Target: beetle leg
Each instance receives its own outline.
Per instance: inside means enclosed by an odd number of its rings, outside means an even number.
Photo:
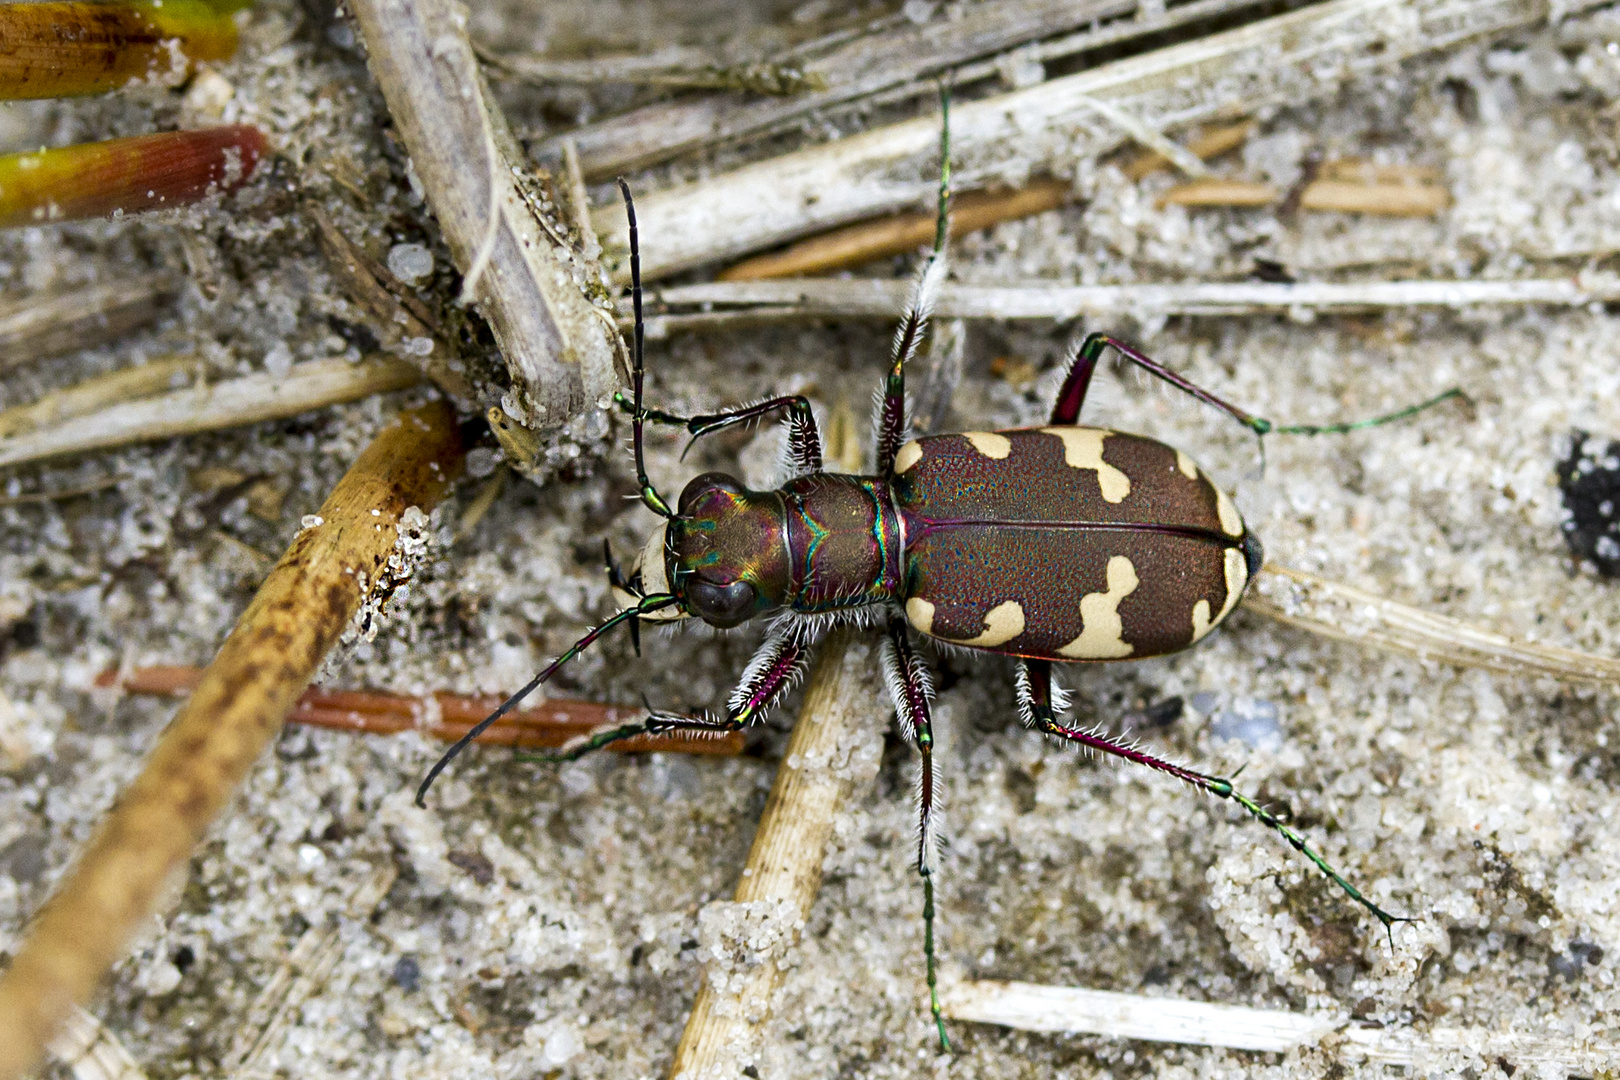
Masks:
[[[520,755],[520,760],[549,763],[573,761],[616,742],[646,734],[684,733],[696,736],[725,734],[739,730],[761,719],[804,672],[814,642],[787,631],[779,631],[768,637],[751,660],[730,699],[726,716],[692,715],[648,709],[649,715],[645,719],[595,732],[581,740],[554,753]]]
[[[933,738],[929,707],[933,694],[932,684],[926,667],[912,649],[905,619],[891,615],[882,652],[883,669],[903,736],[917,745],[920,761],[918,792],[919,815],[917,869],[924,886],[924,944],[927,985],[929,989],[931,1013],[935,1022],[942,1052],[949,1052],[950,1047],[937,988],[937,963],[934,932],[935,907],[933,878],[936,867],[936,844],[935,786],[933,767]]]
[[[698,438],[752,420],[779,409],[785,410],[789,436],[787,450],[788,465],[794,477],[822,471],[823,464],[821,442],[818,428],[807,398],[802,395],[791,395],[771,399],[734,410],[691,417],[683,417],[659,410],[643,409],[642,416],[647,420],[672,426],[685,427],[693,437],[682,455],[682,459]],[[621,409],[634,414],[634,406],[621,390],[615,393],[614,399]]]
[[[949,232],[949,214],[951,195],[949,135],[949,87],[941,85],[942,128],[941,135],[941,169],[933,249],[919,276],[893,341],[890,370],[878,401],[874,427],[877,432],[876,464],[879,473],[885,477],[892,476],[895,456],[906,437],[908,428],[904,376],[905,365],[917,351],[946,270],[946,248]]]
[[[1296,832],[1251,797],[1236,790],[1230,780],[1193,771],[1145,753],[1134,745],[1117,741],[1097,731],[1084,731],[1059,724],[1053,709],[1050,661],[1021,661],[1017,682],[1020,711],[1026,723],[1035,729],[1090,749],[1142,765],[1174,777],[1217,797],[1235,802],[1255,819],[1275,832],[1309,860],[1352,899],[1372,913],[1390,933],[1395,922],[1409,922],[1415,920],[1389,914],[1366,897],[1339,873]]]

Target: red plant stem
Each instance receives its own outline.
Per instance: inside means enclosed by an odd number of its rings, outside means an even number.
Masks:
[[[177,86],[190,74],[194,62],[229,60],[237,48],[237,30],[230,14],[200,0],[136,0],[132,2],[0,3],[0,99],[33,99],[102,93],[143,82]]]
[[[86,218],[113,216],[188,205],[214,194],[234,191],[250,179],[269,148],[265,135],[253,126],[235,125],[207,129],[160,133],[0,157],[0,227],[12,227]]]
[[[330,690],[314,687],[306,691],[288,718],[289,723],[372,734],[394,734],[412,729],[444,742],[456,741],[502,702],[501,696],[465,695],[438,692],[427,698],[376,691]],[[643,710],[570,699],[550,699],[533,706],[512,711],[476,739],[478,743],[525,748],[555,748],[600,727],[625,723],[639,715]],[[96,680],[97,687],[120,686],[126,693],[149,696],[179,696],[188,693],[202,676],[199,668],[180,666],[158,666],[136,669],[120,679],[116,671],[103,672]],[[692,754],[733,756],[742,752],[745,737],[739,732],[713,738],[643,736],[610,745],[611,750],[626,752],[676,752]]]

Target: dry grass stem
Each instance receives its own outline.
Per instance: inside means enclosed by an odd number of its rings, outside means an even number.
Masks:
[[[1078,156],[1102,154],[1126,141],[1117,127],[1099,120],[1086,101],[1105,101],[1158,132],[1218,121],[1275,104],[1297,104],[1331,95],[1351,80],[1394,66],[1407,57],[1541,21],[1549,12],[1547,0],[1331,0],[1220,34],[1121,60],[1014,92],[958,105],[952,111],[952,143],[967,185],[1050,170]],[[749,254],[802,236],[895,210],[926,207],[937,183],[939,118],[933,113],[646,196],[639,203],[648,278]],[[610,249],[625,249],[625,219],[622,207],[604,206],[592,214],[597,233]]]
[[[473,298],[490,325],[512,377],[515,418],[529,427],[553,431],[618,388],[613,342],[580,283],[594,280],[594,268],[583,264],[574,252],[551,238],[556,226],[540,220],[520,184],[518,161],[502,151],[506,125],[487,96],[458,6],[446,0],[357,0],[351,7],[365,40],[371,66],[456,265],[466,277],[464,293]]]
[[[116,404],[151,397],[166,391],[182,387],[207,374],[207,362],[194,356],[160,358],[141,365],[115,371],[48,394],[31,404],[0,410],[0,439],[52,427]]]
[[[672,1080],[735,1076],[754,1061],[783,971],[783,956],[796,942],[820,886],[826,848],[838,808],[853,793],[859,769],[851,767],[855,758],[868,757],[876,764],[878,732],[873,721],[886,711],[877,682],[875,652],[857,629],[839,628],[822,643],[787,751],[779,768],[732,903],[737,916],[766,920],[772,931],[758,935],[772,940],[777,947],[729,969],[716,961],[705,974],[670,1070]]]
[[[337,358],[295,364],[283,377],[263,372],[210,385],[204,384],[148,398],[114,404],[61,425],[0,439],[0,467],[206,431],[218,430],[293,416],[316,408],[353,401],[375,394],[408,388],[422,381],[422,373],[414,366],[391,356],[376,355],[356,363]]]
[[[56,354],[88,348],[114,339],[151,322],[163,314],[180,289],[180,281],[167,273],[156,272],[137,279],[117,280],[0,303],[0,371]]]
[[[1333,1014],[1309,1014],[1019,982],[969,981],[951,985],[944,1000],[947,1013],[955,1019],[1034,1031],[1101,1035],[1114,1038],[1280,1053],[1315,1044],[1334,1055],[1384,1065],[1425,1066],[1440,1053],[1463,1050],[1486,1061],[1501,1059],[1511,1065],[1554,1075],[1606,1069],[1620,1054],[1620,1045],[1596,1043],[1576,1038],[1464,1028],[1431,1027],[1423,1032],[1391,1027],[1365,1027]]]
[[[303,1002],[317,994],[341,958],[345,942],[340,936],[344,924],[363,924],[383,901],[399,872],[391,859],[371,871],[356,888],[341,913],[332,912],[323,925],[312,925],[306,930],[253,1003],[223,1063],[223,1073],[228,1078],[262,1077],[263,1060],[277,1051]]]
[[[773,131],[802,118],[897,87],[902,87],[1038,39],[1133,11],[1136,0],[1007,0],[1001,3],[965,8],[955,19],[934,19],[919,26],[902,17],[888,19],[872,31],[850,38],[841,35],[828,42],[810,42],[775,60],[820,81],[825,88],[791,97],[752,101],[725,95],[709,95],[650,105],[568,133],[578,146],[586,176],[600,180],[629,169],[643,168],[683,153]],[[560,138],[545,145],[552,154],[560,153]],[[956,78],[981,78],[989,72],[959,73]]]
[[[1232,151],[1243,145],[1258,125],[1252,119],[1235,123],[1218,125],[1201,130],[1188,140],[1187,149],[1201,160],[1208,160]],[[1171,167],[1170,159],[1159,153],[1150,151],[1137,156],[1122,165],[1122,170],[1130,180],[1139,181],[1154,173]]]
[[[758,256],[729,267],[715,277],[721,281],[749,281],[823,273],[857,266],[881,258],[913,252],[933,239],[936,217],[933,212],[915,212],[895,215],[834,230],[793,244],[781,251]],[[1065,180],[1045,179],[1015,190],[985,189],[955,196],[952,207],[951,235],[954,239],[1011,220],[1057,209],[1072,198],[1072,185]]]
[[[1500,281],[1406,281],[1294,284],[1255,282],[1072,286],[1062,285],[980,286],[945,283],[933,310],[940,317],[1009,320],[1041,319],[1059,322],[1130,315],[1220,315],[1297,310],[1347,310],[1410,307],[1465,308],[1478,305],[1524,305],[1575,306],[1620,300],[1620,278],[1601,273],[1581,277]],[[648,333],[654,335],[736,319],[759,321],[828,316],[891,318],[904,302],[910,286],[903,280],[813,278],[775,281],[705,283],[659,289],[648,295],[657,312],[648,321]]]
[[[113,1033],[103,1026],[92,1014],[75,1004],[70,1011],[60,1030],[47,1049],[49,1056],[70,1071],[75,1080],[146,1080],[146,1076],[134,1058]]]
[[[401,518],[409,508],[432,509],[461,469],[465,449],[452,409],[442,402],[406,414],[378,435],[333,490],[311,525],[300,531],[236,625],[198,686],[40,912],[0,982],[0,1080],[16,1080],[34,1065],[74,1003],[86,1001],[177,874],[183,874],[192,850],[292,710],[313,674],[373,589],[389,580]]]
[[[665,55],[612,57],[585,59],[560,59],[530,54],[497,54],[475,46],[478,56],[498,72],[520,80],[542,85],[565,84],[587,85],[622,84],[665,87],[675,89],[714,89],[771,96],[790,96],[827,89],[825,78],[792,62],[721,65],[666,60]]]
[[[1283,195],[1276,187],[1266,184],[1239,180],[1210,178],[1176,186],[1164,192],[1156,200],[1157,206],[1176,205],[1199,207],[1256,207],[1269,205],[1279,201]]]
[[[1451,205],[1450,193],[1446,188],[1433,184],[1365,183],[1334,180],[1319,180],[1307,185],[1300,194],[1300,207],[1306,210],[1372,214],[1382,216],[1431,217],[1440,214]]]
[[[303,693],[286,723],[368,734],[395,734],[411,730],[444,742],[455,742],[505,700],[503,696],[453,694],[441,691],[424,697],[378,691],[349,691],[312,687]],[[599,728],[624,723],[643,714],[643,710],[564,698],[550,698],[540,703],[512,711],[476,739],[477,743],[522,748],[555,748]],[[97,678],[97,686],[118,686],[124,693],[159,696],[185,695],[197,687],[203,673],[199,668],[184,666],[153,666],[124,673],[108,672]],[[737,755],[746,745],[741,732],[721,737],[696,739],[670,736],[643,736],[614,743],[608,749],[617,752],[672,752],[705,755]]]
[[[1244,608],[1322,636],[1412,657],[1526,677],[1542,677],[1567,682],[1620,686],[1620,660],[1516,639],[1445,616],[1434,614],[1305,572],[1267,564],[1242,602]]]
[[[1299,193],[1298,206],[1304,210],[1370,214],[1380,216],[1435,217],[1451,205],[1450,193],[1443,187],[1434,184],[1380,183],[1344,180],[1316,180],[1304,186]],[[1274,204],[1284,199],[1282,193],[1271,185],[1237,180],[1207,179],[1176,186],[1162,193],[1156,200],[1157,206],[1176,205],[1199,207],[1256,207]]]

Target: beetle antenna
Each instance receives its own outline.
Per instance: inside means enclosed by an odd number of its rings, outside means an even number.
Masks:
[[[450,747],[430,770],[418,788],[415,800],[417,806],[425,808],[425,795],[439,775],[465,748],[492,725],[518,705],[526,696],[548,680],[563,665],[578,655],[609,630],[623,623],[677,603],[676,596],[665,593],[642,597],[634,606],[622,610],[589,632],[543,670],[527,685],[504,701],[495,711],[476,725]]]
[[[648,415],[643,405],[644,363],[644,328],[638,226],[630,187],[622,176],[617,180],[626,208],[630,253],[633,313],[633,413],[632,420],[634,456],[641,501],[653,512],[665,518],[674,518],[673,513],[665,500],[659,495],[648,477],[644,463],[643,428]]]

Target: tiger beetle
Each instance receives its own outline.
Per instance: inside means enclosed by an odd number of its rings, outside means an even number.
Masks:
[[[883,627],[882,666],[901,732],[920,755],[917,871],[922,880],[926,982],[942,1051],[950,1049],[937,988],[934,936],[934,770],[930,672],[913,646],[914,632],[944,647],[1013,657],[1018,712],[1025,725],[1063,741],[1152,768],[1237,805],[1292,846],[1389,931],[1402,920],[1369,900],[1290,827],[1228,780],[1176,765],[1096,729],[1083,730],[1063,720],[1067,696],[1052,680],[1053,664],[1144,659],[1176,652],[1199,642],[1230,615],[1263,562],[1263,548],[1230,499],[1186,452],[1147,437],[1078,424],[1094,369],[1107,349],[1247,427],[1254,435],[1337,433],[1389,423],[1461,394],[1456,389],[1395,413],[1354,423],[1281,427],[1225,402],[1116,338],[1093,333],[1075,349],[1046,426],[909,438],[904,380],[945,273],[950,185],[946,126],[935,241],[893,340],[891,363],[877,403],[876,472],[863,476],[824,472],[820,435],[808,399],[801,395],[778,397],[729,411],[684,418],[643,406],[644,338],[637,221],[629,187],[619,179],[628,217],[634,321],[632,397],[616,397],[629,416],[640,501],[660,519],[627,577],[608,564],[619,612],[584,636],[448,750],[419,785],[418,806],[436,777],[471,741],[610,629],[627,623],[639,642],[639,625],[695,618],[723,630],[768,613],[777,617],[720,715],[688,715],[652,710],[641,720],[597,732],[543,761],[570,761],[617,741],[645,734],[715,735],[755,725],[805,672],[814,646],[832,624],[845,622]],[[786,417],[789,478],[775,491],[755,491],[718,471],[692,478],[672,507],[648,479],[642,432],[647,421],[684,427],[694,440],[774,413]]]

